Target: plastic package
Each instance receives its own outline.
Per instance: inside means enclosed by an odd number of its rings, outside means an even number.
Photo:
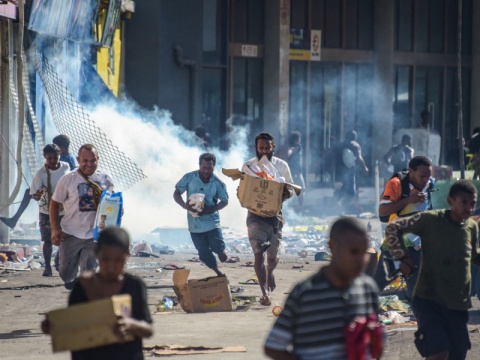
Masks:
[[[195,194],[191,194],[188,200],[188,203],[193,206],[194,209],[200,212],[203,210],[204,205],[204,201],[205,195],[200,193],[193,193]],[[199,214],[194,212],[189,211],[190,214],[194,217],[199,217]]]
[[[97,211],[94,225],[93,234],[94,240],[97,240],[101,230],[108,226],[120,226],[121,223],[123,204],[122,192],[110,193],[105,190],[102,193]]]

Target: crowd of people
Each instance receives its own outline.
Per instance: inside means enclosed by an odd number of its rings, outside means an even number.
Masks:
[[[395,277],[402,276],[406,279],[408,299],[418,323],[414,341],[420,355],[429,359],[464,359],[470,347],[467,324],[472,292],[472,275],[480,264],[478,225],[471,217],[476,207],[477,190],[471,181],[461,180],[453,183],[448,196],[449,210],[432,209],[430,195],[434,183],[431,160],[424,156],[415,156],[408,134],[384,156],[385,162],[394,165],[394,174],[385,186],[378,211],[381,220],[387,223],[378,265],[365,274],[366,267],[372,256],[367,227],[354,217],[340,217],[330,226],[329,243],[332,261],[312,276],[296,285],[289,294],[283,310],[265,340],[265,354],[273,359],[339,359],[380,358],[385,335],[379,320],[379,294]],[[61,134],[42,150],[46,163],[36,173],[29,192],[39,205],[39,222],[45,260],[44,276],[51,276],[52,244],[60,247],[54,262],[66,289],[70,290],[69,305],[91,301],[119,294],[130,294],[132,298],[132,313],[130,317],[120,316],[114,330],[121,340],[134,336],[136,340],[72,353],[72,359],[118,358],[123,359],[142,358],[142,338],[153,335],[152,320],[147,306],[146,289],[141,279],[125,272],[124,265],[129,254],[130,240],[125,229],[109,227],[101,231],[98,240],[93,239],[94,220],[102,191],[114,191],[114,180],[107,174],[98,170],[100,155],[93,144],[85,144],[80,147],[76,159],[69,151],[69,139]],[[221,263],[227,260],[219,212],[228,205],[229,197],[225,184],[214,174],[216,155],[206,152],[200,155],[197,169],[183,175],[174,187],[173,200],[187,212],[188,229],[201,261],[218,276],[226,276],[218,267],[217,258]],[[259,284],[261,305],[272,306],[271,293],[276,289],[275,270],[279,261],[279,251],[285,219],[282,211],[271,217],[262,217],[248,210],[246,228],[254,257],[254,270]],[[253,147],[256,155],[243,164],[242,171],[257,166],[264,159],[269,161],[286,183],[303,185],[301,133],[292,132],[286,161],[275,156],[275,139],[270,133],[263,132],[256,135]],[[355,166],[359,166],[368,173],[354,130],[347,134],[344,151],[340,154],[344,168],[340,176],[344,183],[339,196],[341,202],[354,202],[356,191]],[[293,198],[294,190],[285,184],[281,202]],[[191,200],[192,194],[203,194],[201,207]],[[49,334],[50,324],[46,319],[42,324],[42,330]]]

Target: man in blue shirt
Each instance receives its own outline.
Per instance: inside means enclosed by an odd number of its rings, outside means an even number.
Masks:
[[[205,153],[199,156],[199,170],[187,173],[182,178],[176,185],[173,196],[175,201],[183,208],[187,211],[188,227],[194,245],[198,251],[200,260],[202,261],[219,276],[224,275],[218,270],[216,258],[213,253],[217,254],[221,262],[226,261],[225,246],[221,229],[219,215],[218,211],[227,206],[228,202],[228,195],[225,184],[216,177],[213,173],[216,162],[215,154]],[[203,207],[200,211],[194,202],[190,201],[193,194],[204,194]],[[183,201],[182,194],[187,191],[187,202]]]
[[[70,170],[73,171],[77,166],[76,159],[75,161],[75,156],[69,152],[70,141],[68,137],[67,136],[62,134],[57,136],[53,138],[53,143],[58,146],[59,146],[61,152],[60,153],[60,161],[62,161],[68,163],[70,167]]]

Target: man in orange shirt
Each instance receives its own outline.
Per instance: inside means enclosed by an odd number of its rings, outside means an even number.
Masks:
[[[424,156],[415,156],[409,163],[408,173],[403,180],[396,176],[392,177],[387,183],[379,205],[379,216],[384,218],[387,217],[389,222],[395,221],[395,218],[409,216],[419,212],[428,210],[430,206],[429,195],[433,181],[431,177],[432,167],[432,163],[430,159]],[[420,266],[420,254],[421,242],[419,237],[415,235],[409,235],[407,250],[414,261],[417,268]],[[374,277],[381,292],[392,279],[388,281],[384,266],[385,261],[382,250],[382,254]],[[417,278],[416,272],[406,280],[409,298],[411,298]]]

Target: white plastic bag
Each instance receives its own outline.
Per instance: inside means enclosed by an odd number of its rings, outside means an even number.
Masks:
[[[191,194],[188,200],[188,203],[193,206],[193,207],[196,211],[201,212],[203,211],[205,195],[200,193],[193,193],[195,194]],[[201,216],[197,213],[190,211],[188,212],[194,217],[198,217]]]
[[[111,193],[105,190],[104,190],[101,196],[99,205],[97,209],[93,232],[94,240],[97,240],[101,230],[108,226],[120,226],[121,222],[123,205],[123,198],[121,192]]]

